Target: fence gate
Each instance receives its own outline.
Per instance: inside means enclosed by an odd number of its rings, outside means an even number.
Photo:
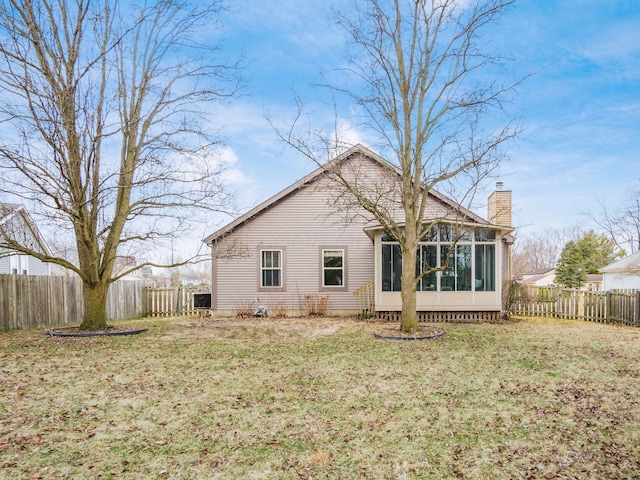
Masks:
[[[207,302],[205,301],[206,295],[211,295],[211,287],[208,285],[199,285],[195,286],[184,286],[160,288],[145,288],[144,293],[148,316],[159,317],[190,315],[197,314],[206,308]],[[210,309],[210,299],[208,303]]]

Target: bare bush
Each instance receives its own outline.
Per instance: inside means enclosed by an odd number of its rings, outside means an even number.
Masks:
[[[275,318],[283,318],[287,316],[288,308],[288,304],[285,298],[280,298],[275,300],[274,300],[272,304],[269,309],[270,315]]]
[[[324,316],[326,313],[329,296],[328,295],[312,294],[303,294],[299,296],[300,310],[308,316]]]
[[[253,316],[254,309],[253,309],[251,301],[246,299],[242,299],[235,302],[235,309],[234,309],[236,317],[244,318],[248,318]]]

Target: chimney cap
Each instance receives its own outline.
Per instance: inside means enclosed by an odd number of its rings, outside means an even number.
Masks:
[[[496,190],[503,190],[504,184],[502,181],[498,181],[495,186],[496,188]]]

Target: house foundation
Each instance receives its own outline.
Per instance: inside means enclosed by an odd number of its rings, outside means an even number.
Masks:
[[[418,313],[418,321],[422,323],[473,323],[496,322],[501,320],[501,312],[495,311],[461,311],[457,312],[453,311],[422,311]],[[401,311],[379,311],[375,313],[375,318],[381,321],[396,322],[400,322],[401,318]]]

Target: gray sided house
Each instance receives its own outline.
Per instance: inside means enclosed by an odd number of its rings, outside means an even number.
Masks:
[[[400,226],[404,221],[397,194],[398,169],[361,145],[357,145],[211,235],[204,240],[212,249],[212,309],[216,316],[230,315],[252,302],[292,314],[303,313],[304,298],[326,297],[328,314],[352,314],[358,312],[354,292],[367,284],[372,284],[376,313],[388,317],[401,310],[400,286],[401,258],[399,245],[367,212],[338,190],[327,172],[337,170],[360,187],[367,189],[378,205],[388,209]],[[423,277],[418,284],[417,307],[423,318],[440,318],[451,313],[474,314],[496,318],[502,310],[502,282],[510,278],[511,225],[511,192],[498,189],[488,199],[488,221],[432,190],[424,224],[436,222],[419,246],[417,268],[443,265],[453,242],[458,240],[445,270]]]
[[[616,261],[600,269],[603,275],[603,290],[607,291],[616,290],[640,290],[640,250],[626,257]]]
[[[21,245],[41,253],[50,255],[48,247],[40,235],[30,216],[22,205],[10,203],[0,203],[0,243],[9,239],[15,240]],[[50,265],[32,256],[22,254],[0,247],[0,274],[50,275]]]

